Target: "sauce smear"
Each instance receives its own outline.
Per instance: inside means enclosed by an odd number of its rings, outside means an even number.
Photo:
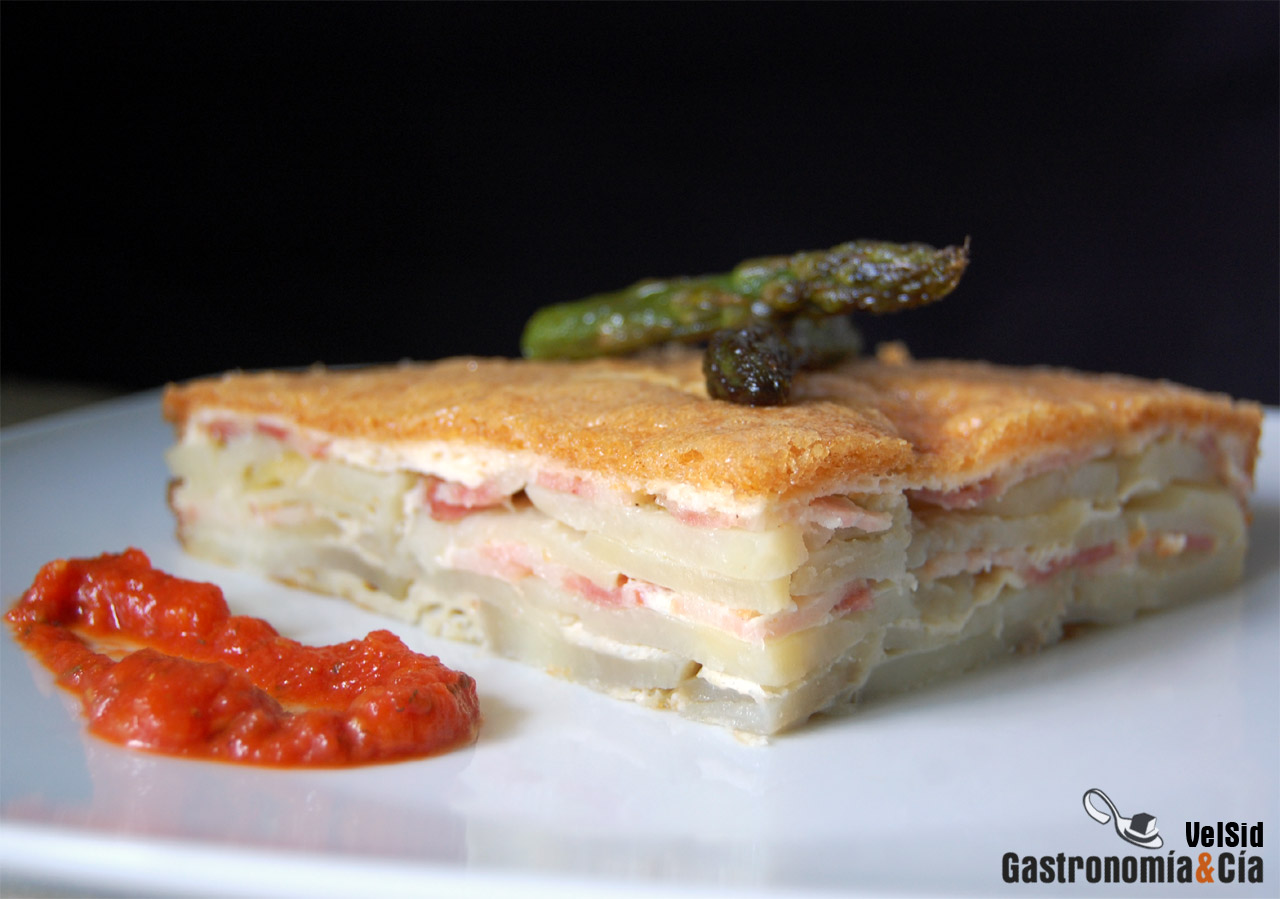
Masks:
[[[269,622],[231,614],[218,586],[178,578],[155,569],[143,552],[133,549],[90,559],[57,560],[44,566],[31,587],[6,616],[17,640],[56,676],[58,684],[79,697],[94,734],[127,747],[180,756],[278,766],[347,766],[426,756],[473,741],[481,722],[474,679],[410,649],[390,631],[378,630],[361,640],[323,647],[307,646],[279,635]],[[130,643],[141,647],[116,660],[90,646],[95,639],[105,644]]]

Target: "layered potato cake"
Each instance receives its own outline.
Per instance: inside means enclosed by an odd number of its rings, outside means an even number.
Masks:
[[[771,734],[872,693],[900,689],[974,667],[994,657],[1055,642],[1069,623],[1116,621],[1220,589],[1240,578],[1245,550],[1247,510],[1262,417],[1260,407],[1162,382],[951,361],[916,361],[897,349],[797,378],[792,406],[754,408],[708,399],[697,352],[673,351],[636,359],[565,362],[463,358],[362,369],[228,374],[168,388],[163,406],[179,437],[168,456],[179,539],[191,553],[357,602],[450,637],[469,640],[599,690],[748,732]]]

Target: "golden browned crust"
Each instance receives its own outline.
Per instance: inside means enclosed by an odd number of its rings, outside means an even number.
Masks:
[[[1049,453],[1118,446],[1127,438],[1161,431],[1204,428],[1234,434],[1247,445],[1251,471],[1262,415],[1260,407],[1163,382],[1044,369],[1014,369],[973,362],[917,362],[901,356],[861,361],[799,379],[796,405],[753,409],[707,398],[697,355],[689,351],[650,359],[565,362],[461,358],[367,369],[224,375],[166,389],[164,415],[180,426],[195,409],[210,408],[274,417],[335,436],[382,442],[445,440],[509,451],[530,451],[566,466],[630,482],[669,481],[746,498],[823,492],[824,485],[904,477],[913,484],[955,486]]]

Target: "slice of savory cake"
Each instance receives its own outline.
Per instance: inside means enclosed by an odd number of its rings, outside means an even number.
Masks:
[[[192,553],[336,595],[614,694],[749,732],[770,734],[868,693],[899,689],[972,667],[1001,653],[1053,643],[1069,622],[1116,622],[1218,589],[1239,579],[1246,543],[1247,506],[1261,425],[1260,408],[1166,383],[960,362],[917,362],[893,353],[798,378],[794,405],[756,409],[708,399],[697,353],[572,363],[466,359],[365,369],[228,375],[168,388],[163,408],[179,434],[169,459],[179,539]]]

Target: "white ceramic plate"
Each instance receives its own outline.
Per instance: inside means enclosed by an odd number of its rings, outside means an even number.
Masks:
[[[1153,813],[1169,859],[1204,851],[1187,845],[1186,822],[1264,822],[1264,845],[1244,852],[1263,859],[1264,882],[1220,885],[1229,896],[1280,893],[1280,674],[1276,662],[1280,639],[1280,413],[1269,412],[1246,579],[1236,590],[1123,627],[1090,633],[1030,658],[1020,658],[931,689],[868,705],[852,717],[827,720],[765,746],[745,745],[726,732],[603,697],[461,645],[431,639],[347,605],[192,560],[179,551],[164,502],[168,429],[160,420],[157,394],[148,394],[9,429],[0,444],[0,587],[6,605],[29,585],[42,562],[139,546],[162,568],[222,585],[234,610],[264,616],[288,635],[310,642],[339,642],[390,625],[410,643],[477,677],[486,722],[477,745],[437,759],[344,771],[275,771],[169,759],[120,749],[87,736],[70,699],[0,630],[0,870],[13,882],[49,881],[93,892],[336,896],[405,894],[538,895],[785,893],[1152,893],[1149,885],[1010,885],[1002,878],[1004,854],[1120,857],[1145,854],[1084,814],[1081,798],[1090,787],[1106,791],[1124,816]]]

